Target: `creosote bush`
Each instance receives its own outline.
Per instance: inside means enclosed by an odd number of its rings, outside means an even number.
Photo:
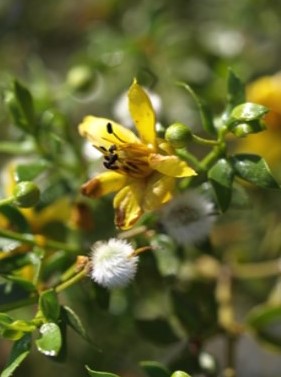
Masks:
[[[66,115],[47,108],[38,110],[36,98],[27,86],[16,80],[5,91],[5,104],[10,114],[14,137],[0,143],[0,149],[9,155],[3,169],[2,198],[0,202],[1,240],[0,265],[1,278],[0,331],[2,337],[14,343],[1,375],[10,377],[18,367],[26,362],[32,347],[48,358],[63,362],[67,351],[67,329],[71,328],[87,342],[96,342],[95,332],[105,331],[101,345],[107,344],[106,324],[93,323],[93,338],[74,309],[82,299],[90,303],[94,323],[100,317],[100,310],[106,310],[132,324],[146,341],[175,348],[165,366],[155,361],[140,362],[143,369],[150,376],[191,375],[217,376],[222,367],[205,345],[216,336],[221,336],[228,350],[225,373],[235,373],[235,344],[245,334],[254,335],[256,340],[280,352],[281,336],[274,328],[281,320],[280,294],[280,260],[278,224],[272,224],[267,235],[258,234],[260,223],[254,224],[250,216],[257,216],[247,208],[254,206],[263,213],[264,221],[271,213],[267,207],[274,205],[273,197],[279,198],[280,186],[263,157],[255,154],[235,151],[240,139],[266,132],[263,120],[268,111],[264,105],[247,101],[243,84],[233,71],[229,70],[225,108],[218,114],[212,115],[212,104],[207,104],[185,83],[178,83],[182,96],[192,97],[197,105],[202,129],[197,133],[176,119],[172,125],[162,123],[159,132],[156,125],[159,121],[148,93],[138,80],[134,79],[128,91],[128,110],[137,132],[108,118],[88,115],[78,124],[79,135],[70,128]],[[244,311],[243,319],[238,318],[236,298],[248,297],[250,303]],[[274,233],[276,248],[269,244],[271,255],[264,254],[261,245],[257,256],[254,251],[258,242],[265,246]],[[85,370],[90,376],[114,375],[108,372],[99,372],[86,365]],[[258,294],[252,282],[257,280],[269,287]],[[74,286],[88,287],[83,293],[74,290]],[[85,152],[88,141],[93,153]],[[94,356],[91,365],[100,365]],[[123,342],[121,334],[114,342]],[[29,309],[21,318],[22,308]]]

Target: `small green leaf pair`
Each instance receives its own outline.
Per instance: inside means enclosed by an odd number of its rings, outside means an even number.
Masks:
[[[214,190],[219,208],[224,212],[228,207],[231,202],[233,181],[236,176],[247,182],[259,187],[269,189],[279,189],[280,186],[273,177],[265,160],[260,156],[248,154],[238,154],[227,158],[221,158],[212,166],[208,173],[208,178]]]

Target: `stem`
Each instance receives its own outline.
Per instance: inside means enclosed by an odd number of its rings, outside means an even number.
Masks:
[[[194,134],[192,134],[192,140],[197,143],[201,145],[208,146],[215,146],[219,145],[219,141],[218,140],[214,140],[206,139],[200,137]]]
[[[255,263],[238,264],[234,263],[230,265],[232,272],[233,277],[240,279],[246,279],[265,278],[281,274],[281,258],[274,260]]]
[[[43,236],[27,234],[20,234],[13,231],[4,229],[0,229],[0,236],[6,238],[16,240],[29,245],[42,247],[47,248],[56,249],[60,249],[65,250],[71,252],[77,252],[79,251],[76,245],[67,244],[57,241],[53,240],[49,240],[43,237]]]
[[[236,341],[236,337],[230,334],[227,334],[226,341],[226,356],[227,366],[223,372],[223,376],[226,377],[234,377],[236,376],[235,367],[235,357]]]
[[[14,202],[14,198],[12,195],[11,197],[0,199],[0,207],[11,204]]]
[[[216,147],[209,153],[208,153],[206,157],[200,162],[200,166],[201,170],[202,170],[206,171],[218,158],[221,154],[221,148],[217,147]]]
[[[226,148],[225,136],[227,132],[227,128],[226,127],[222,127],[218,136],[218,138],[214,147],[206,157],[201,161],[200,165],[202,170],[208,170],[215,161],[221,156],[225,154]]]
[[[39,296],[37,293],[36,295],[29,297],[29,298],[10,303],[6,304],[0,305],[0,310],[1,312],[5,312],[13,310],[24,307],[25,306],[36,304],[38,300]],[[56,292],[59,293],[71,286],[79,281],[87,275],[87,266],[84,266],[86,267],[68,280],[58,285],[55,289]]]
[[[186,161],[191,163],[195,169],[195,170],[200,171],[202,170],[202,168],[199,160],[185,149],[177,149],[176,152],[177,155],[182,159]]]
[[[55,290],[58,294],[59,293],[66,289],[72,285],[76,283],[86,276],[87,274],[87,266],[84,267],[86,268],[84,268],[79,272],[67,281],[63,282],[56,287]]]

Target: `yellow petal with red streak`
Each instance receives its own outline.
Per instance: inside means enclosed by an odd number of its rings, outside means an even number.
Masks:
[[[118,228],[125,230],[131,228],[135,224],[142,214],[142,210],[140,206],[140,202],[144,192],[144,189],[142,181],[139,181],[139,185],[138,183],[128,186],[124,187],[122,190],[117,193],[114,199],[115,219],[115,223]]]
[[[117,173],[113,171],[107,171],[102,173],[91,179],[81,186],[81,190],[82,194],[89,197],[93,198],[97,198],[112,192],[118,191],[127,184],[127,177],[123,175]]]

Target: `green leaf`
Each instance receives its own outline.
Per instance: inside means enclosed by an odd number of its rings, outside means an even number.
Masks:
[[[240,79],[234,72],[231,68],[228,70],[227,89],[227,106],[229,111],[228,112],[230,111],[236,106],[244,102],[245,102],[246,97],[245,92],[245,86]]]
[[[250,134],[257,133],[265,130],[266,128],[262,120],[258,119],[254,120],[253,120],[246,123],[234,122],[234,124],[230,126],[230,130],[235,136],[240,137],[244,137]]]
[[[259,187],[275,189],[280,188],[279,184],[275,181],[265,160],[261,157],[256,155],[246,154],[238,154],[233,156],[230,160],[236,174],[241,178]]]
[[[0,313],[0,328],[1,330],[1,325],[5,327],[13,322],[13,321],[12,317],[11,317],[5,313]]]
[[[249,327],[254,333],[257,338],[262,342],[269,346],[281,351],[281,334],[280,330],[281,320],[281,305],[277,306],[266,305],[262,305],[255,308],[249,312],[247,317],[246,322]]]
[[[99,371],[95,371],[91,369],[86,365],[87,366],[85,366],[89,375],[89,376],[94,377],[120,377],[117,375],[112,373]]]
[[[257,104],[248,102],[239,105],[235,107],[232,111],[230,115],[230,117],[241,122],[247,122],[260,119],[263,116],[269,111],[267,107]]]
[[[30,281],[22,278],[18,276],[12,275],[6,275],[3,277],[7,280],[12,282],[23,289],[24,291],[29,292],[36,292],[36,286]]]
[[[213,121],[213,116],[211,112],[211,111],[203,100],[201,100],[189,85],[180,82],[179,85],[185,89],[192,97],[196,103],[198,107],[201,119],[203,129],[209,133],[216,135],[217,131]]]
[[[16,342],[14,344],[9,358],[8,361],[1,374],[1,377],[10,377],[18,366],[19,366],[29,353],[31,348],[31,334],[26,334],[20,339]]]
[[[89,340],[89,338],[83,325],[80,319],[76,313],[69,307],[67,306],[63,306],[62,308],[64,315],[65,313],[67,323],[70,327],[86,340]]]
[[[30,233],[30,226],[27,221],[23,214],[22,214],[20,210],[12,206],[6,205],[0,207],[0,213],[6,217],[13,225],[13,229],[20,231],[22,233]]]
[[[34,324],[27,321],[21,320],[17,320],[12,323],[8,325],[9,330],[10,329],[19,331],[24,332],[33,332],[36,328],[36,326]]]
[[[54,357],[58,355],[62,345],[62,339],[61,332],[59,326],[55,323],[51,322],[43,324],[40,328],[40,331],[41,335],[39,339],[36,340],[36,344],[38,351],[44,354],[44,355]]]
[[[30,258],[30,254],[28,253],[24,254],[13,255],[9,257],[6,257],[1,260],[0,269],[0,273],[3,274],[8,274],[13,273],[13,271],[25,266],[31,264]],[[1,248],[2,250],[7,248],[8,251],[12,250],[20,246],[19,242],[13,241],[7,242],[6,245],[3,241],[7,240],[5,239],[0,238],[0,242]]]
[[[36,161],[26,164],[18,164],[15,170],[15,178],[17,182],[22,181],[31,181],[36,178],[39,174],[45,171],[48,166],[49,165],[47,161],[40,159]]]
[[[232,192],[232,187],[234,175],[234,171],[230,163],[226,159],[222,158],[215,163],[208,172],[208,178],[214,190],[216,197],[217,202],[220,208],[223,212],[227,209],[231,200]]]
[[[27,125],[28,130],[33,133],[35,125],[35,117],[33,100],[31,94],[27,88],[19,82],[20,81],[15,80],[14,85],[14,90],[16,98]]]
[[[47,320],[51,322],[57,322],[60,316],[60,306],[56,292],[52,289],[48,289],[50,290],[45,291],[40,295],[39,302],[39,306],[42,313]]]
[[[9,110],[16,126],[21,129],[27,132],[29,131],[28,126],[22,114],[18,103],[14,92],[10,91],[7,91],[4,95],[4,99],[5,103]]]
[[[140,362],[140,365],[149,377],[170,377],[171,374],[169,370],[162,364],[158,362],[154,361],[144,361]]]

